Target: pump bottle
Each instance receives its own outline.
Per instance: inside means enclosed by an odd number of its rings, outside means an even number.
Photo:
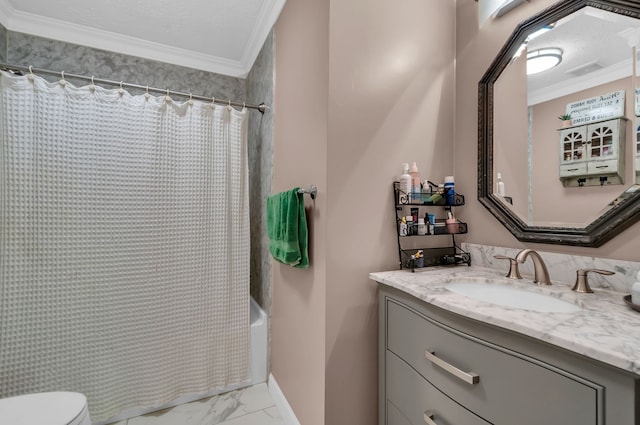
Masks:
[[[412,181],[411,176],[409,173],[409,163],[402,163],[403,171],[401,177],[400,175],[399,184],[399,188],[400,194],[399,192],[400,203],[409,203],[410,201],[412,186]]]

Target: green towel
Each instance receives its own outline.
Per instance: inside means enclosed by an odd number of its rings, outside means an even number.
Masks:
[[[308,243],[308,234],[303,195],[298,193],[299,187],[288,191],[272,195],[267,198],[267,233],[270,240],[269,250],[276,261],[299,268],[306,268],[309,264],[307,247]]]

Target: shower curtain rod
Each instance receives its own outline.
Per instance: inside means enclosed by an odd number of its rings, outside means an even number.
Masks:
[[[18,72],[22,74],[27,73],[34,73],[47,75],[58,76],[63,79],[66,77],[85,81],[95,83],[110,85],[121,87],[140,89],[145,91],[168,95],[181,96],[186,98],[227,105],[241,107],[245,107],[249,109],[255,109],[259,111],[263,114],[268,108],[267,104],[262,103],[258,105],[235,101],[219,99],[198,95],[166,89],[153,88],[146,86],[118,81],[96,78],[73,74],[68,74],[63,71],[59,72],[43,69],[36,68],[31,66],[26,67],[22,66],[0,63],[0,70],[2,70],[14,73]]]

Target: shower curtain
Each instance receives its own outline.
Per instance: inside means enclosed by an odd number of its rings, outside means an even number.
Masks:
[[[245,110],[193,101],[178,103],[165,96],[133,95],[124,90],[109,90],[92,85],[76,87],[66,81],[48,82],[34,75],[18,76],[0,72],[0,397],[45,391],[76,391],[86,394],[93,421],[103,421],[127,409],[158,407],[180,396],[208,392],[249,379],[249,213]]]

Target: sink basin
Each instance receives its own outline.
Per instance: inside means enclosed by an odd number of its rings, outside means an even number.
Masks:
[[[450,291],[461,295],[485,302],[513,308],[549,313],[569,313],[581,311],[580,307],[576,305],[547,295],[529,291],[519,288],[494,284],[474,282],[454,282],[446,285],[445,288]]]

